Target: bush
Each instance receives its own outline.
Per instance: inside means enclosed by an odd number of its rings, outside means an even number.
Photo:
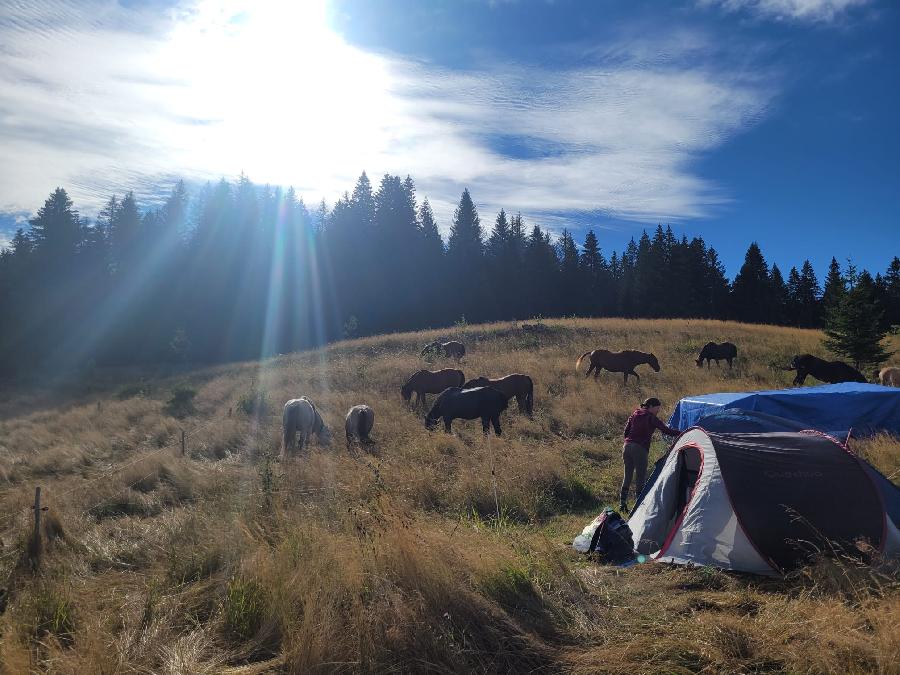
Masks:
[[[178,419],[182,419],[192,414],[196,411],[193,402],[197,392],[193,389],[184,385],[181,385],[173,389],[171,396],[167,402],[164,409],[165,413]]]
[[[238,409],[248,416],[253,417],[263,417],[267,415],[271,408],[267,392],[263,389],[255,387],[244,393],[239,399],[237,405]]]

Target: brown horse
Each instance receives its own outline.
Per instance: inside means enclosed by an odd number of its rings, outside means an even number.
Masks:
[[[517,399],[519,411],[526,414],[529,418],[533,416],[533,382],[530,376],[516,373],[497,379],[490,379],[483,376],[470,380],[463,385],[463,389],[470,389],[478,387],[491,387],[501,392],[506,397],[507,401],[513,397]]]
[[[426,393],[433,393],[438,394],[450,387],[461,387],[465,381],[464,373],[460,370],[452,369],[443,369],[438,371],[420,370],[413,374],[401,388],[401,397],[409,404],[412,393],[416,394],[415,407],[426,404]]]
[[[881,385],[887,386],[900,387],[900,367],[886,367],[877,372],[877,378]]]
[[[611,352],[607,350],[599,349],[585,353],[576,360],[576,371],[580,370],[581,363],[585,357],[590,356],[590,366],[585,374],[586,378],[593,370],[595,379],[599,376],[600,371],[605,369],[611,372],[622,372],[625,384],[629,375],[633,375],[640,381],[640,377],[634,370],[635,366],[648,363],[655,372],[660,372],[660,367],[657,358],[654,354],[631,350],[627,350],[619,352]]]
[[[465,355],[466,351],[464,344],[458,341],[451,341],[443,343],[435,341],[426,345],[421,352],[422,357],[431,351],[446,358],[454,358],[458,361]]]

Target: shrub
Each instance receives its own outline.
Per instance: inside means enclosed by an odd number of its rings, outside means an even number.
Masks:
[[[267,415],[271,408],[267,392],[262,388],[254,387],[240,396],[237,405],[238,409],[248,416],[253,417],[263,417]]]
[[[178,419],[182,419],[195,412],[193,401],[197,393],[194,389],[181,384],[174,389],[171,396],[168,400],[164,409],[165,413]]]

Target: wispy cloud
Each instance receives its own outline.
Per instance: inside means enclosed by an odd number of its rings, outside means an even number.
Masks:
[[[828,23],[833,22],[847,15],[851,10],[870,4],[870,0],[699,0],[699,5],[710,6],[720,6],[729,11],[747,11],[768,19],[804,21],[814,23]]]
[[[179,5],[161,15],[97,1],[90,5],[53,1],[1,9],[0,149],[9,160],[0,165],[0,210],[35,209],[56,185],[69,187],[77,204],[89,213],[114,192],[143,191],[175,174],[194,179],[246,173],[256,181],[298,186],[309,201],[332,200],[349,188],[362,168],[376,181],[382,172],[410,173],[446,227],[462,188],[470,186],[487,222],[500,207],[521,211],[558,229],[566,212],[596,213],[642,222],[702,217],[729,200],[728,191],[694,171],[696,161],[761,119],[776,93],[776,82],[714,48],[703,35],[687,31],[612,44],[600,52],[584,50],[571,68],[523,67],[496,57],[478,69],[462,71],[360,50],[327,30],[290,41],[280,20],[252,22],[240,3]]]

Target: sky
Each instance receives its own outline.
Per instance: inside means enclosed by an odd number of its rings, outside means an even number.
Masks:
[[[65,187],[82,213],[91,217],[110,196],[131,190],[148,206],[182,176],[191,184],[246,173],[254,182],[295,187],[310,205],[335,201],[365,170],[376,185],[384,173],[413,176],[420,198],[427,196],[445,233],[462,189],[468,186],[487,230],[501,207],[557,234],[568,227],[579,242],[592,227],[607,254],[660,223],[689,236],[701,236],[718,250],[730,276],[736,273],[751,240],[785,272],[808,257],[822,276],[832,256],[881,272],[900,248],[900,3],[874,0],[706,0],[656,1],[396,0],[220,1],[0,0],[0,246],[42,203],[56,186]]]

